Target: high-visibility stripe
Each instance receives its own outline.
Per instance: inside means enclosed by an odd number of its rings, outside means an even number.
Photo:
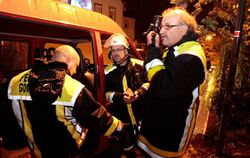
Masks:
[[[54,105],[58,105],[58,104],[62,105],[69,106],[73,107],[76,99],[81,91],[84,87],[85,86],[78,81],[72,78],[71,76],[67,75],[66,74],[64,84],[61,95],[60,95],[54,103],[51,104]],[[30,74],[30,70],[27,70],[14,77],[10,82],[8,89],[8,98],[11,99],[31,100],[33,100],[32,99],[29,92],[28,83],[28,78]]]
[[[28,83],[28,79],[31,70],[29,69],[19,74],[13,78],[11,80],[9,84],[8,91],[8,98],[11,99],[18,99],[27,100],[31,100],[30,93],[29,95]]]
[[[130,58],[130,62],[131,61],[133,66],[136,64],[143,66],[144,61],[142,60],[141,60],[134,58]]]
[[[173,157],[179,157],[183,155],[184,153],[183,151],[173,152],[165,151],[156,147],[152,145],[151,144],[144,136],[140,135],[139,136],[137,145],[141,148],[151,156],[155,158]]]
[[[21,108],[22,114],[23,125],[24,123],[23,127],[24,131],[27,136],[29,140],[29,143],[33,142],[31,143],[33,144],[31,144],[33,148],[34,152],[36,156],[36,158],[42,158],[42,156],[39,149],[35,143],[34,140],[33,136],[32,129],[30,122],[28,119],[26,110],[24,106],[24,104],[22,100],[21,101],[20,99],[19,104]]]
[[[109,91],[111,92],[106,92],[105,95],[106,100],[110,103],[113,103],[113,98],[115,94],[115,92],[113,91]]]
[[[113,115],[113,122],[109,129],[108,129],[104,135],[105,136],[110,136],[116,129],[118,125],[119,120],[115,117]]]
[[[147,77],[149,81],[150,82],[155,74],[159,71],[166,68],[164,67],[166,66],[160,65],[158,66],[153,67],[148,70]]]
[[[109,64],[109,65],[105,67],[104,71],[105,75],[109,74],[111,72],[118,67],[116,66],[112,63],[113,64]]]
[[[127,108],[130,118],[132,125],[135,126],[137,125],[135,117],[132,109],[132,105],[131,104],[127,104]],[[122,82],[123,84],[123,90],[126,91],[128,87],[127,82],[126,75],[124,75],[123,78]]]
[[[148,90],[150,84],[147,82],[145,83],[143,83],[141,87],[142,87],[147,90]]]
[[[145,65],[146,72],[147,71],[151,68],[155,67],[156,66],[161,66],[159,65],[164,66],[164,62],[163,64],[162,60],[155,58],[157,59],[154,59]]]
[[[186,123],[185,123],[186,125],[184,129],[184,132],[182,137],[181,142],[179,146],[179,150],[181,150],[185,151],[191,138],[195,125],[196,119],[197,113],[196,115],[197,110],[197,106],[196,101],[198,97],[199,93],[198,95],[198,86],[197,88],[193,90],[192,95],[193,95],[193,99],[191,105],[189,107],[188,111],[188,115],[186,119]]]
[[[72,78],[71,76],[67,75],[66,75],[61,95],[60,96],[59,95],[57,99],[53,104],[53,105],[57,105],[59,104],[73,107],[77,98],[79,94],[85,86],[78,81]]]
[[[137,125],[135,117],[133,113],[132,106],[131,104],[127,104],[127,108],[131,121],[132,125],[136,125],[135,126]]]
[[[193,92],[193,99],[192,103],[189,108],[189,110],[192,110],[189,113],[189,115],[186,121],[186,125],[185,130],[183,134],[183,138],[182,139],[179,147],[179,151],[175,152],[173,152],[165,151],[154,146],[143,136],[141,134],[139,137],[138,146],[139,146],[146,152],[150,155],[155,158],[172,157],[178,157],[184,154],[184,152],[188,146],[189,141],[190,141],[195,124],[197,108],[196,100],[198,96],[198,88],[196,88]]]
[[[164,61],[167,56],[168,50],[168,49],[164,50],[162,57],[162,58]]]
[[[179,46],[174,47],[175,51],[174,53],[176,57],[177,56],[181,54],[188,54],[196,56],[201,59],[204,68],[204,72],[206,72],[206,57],[204,52],[201,46],[198,42],[194,41],[189,41],[184,43]]]
[[[67,128],[67,129],[72,136],[75,140],[79,148],[82,145],[83,141],[83,139],[85,139],[84,135],[86,135],[86,134],[82,127],[80,127],[80,126],[74,118],[70,116],[73,114],[69,114],[67,113],[71,113],[71,107],[67,107],[58,105],[56,107],[56,114],[57,118],[60,122],[64,123],[64,124]],[[69,116],[71,117],[67,117],[68,116]]]

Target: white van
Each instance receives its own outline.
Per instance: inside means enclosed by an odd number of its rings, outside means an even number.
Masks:
[[[105,105],[104,88],[105,81],[104,78],[104,66],[109,64],[108,51],[103,49],[103,44],[108,37],[113,33],[122,33],[129,41],[133,56],[142,60],[142,58],[133,46],[131,41],[120,27],[112,20],[108,17],[99,13],[69,5],[58,1],[46,0],[0,0],[0,40],[1,44],[0,49],[0,75],[8,80],[14,75],[22,71],[31,67],[34,63],[34,56],[40,51],[43,55],[48,53],[49,48],[55,48],[63,44],[71,45],[81,53],[83,57],[82,67],[81,71],[88,72],[92,77],[91,82],[94,88],[93,91],[98,101]]]

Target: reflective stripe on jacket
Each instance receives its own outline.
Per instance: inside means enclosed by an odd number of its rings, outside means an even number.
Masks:
[[[62,93],[53,104],[56,109],[56,114],[58,121],[63,122],[69,132],[75,140],[76,144],[80,147],[87,132],[80,127],[80,126],[72,116],[72,111],[77,97],[83,88],[85,86],[76,80],[72,79],[70,76],[66,75]],[[22,128],[27,136],[29,140],[29,144],[34,151],[37,158],[42,156],[34,140],[32,129],[32,126],[29,119],[27,115],[27,111],[25,107],[25,101],[33,101],[29,93],[28,83],[28,79],[30,74],[30,69],[19,74],[13,78],[10,82],[8,89],[8,98],[12,100],[12,104],[13,110],[19,124]]]
[[[172,157],[179,157],[183,155],[189,143],[195,124],[197,112],[197,107],[196,100],[199,95],[199,87],[202,83],[204,81],[206,64],[206,59],[202,48],[198,42],[192,41],[188,41],[174,48],[172,54],[163,54],[164,61],[154,58],[146,64],[146,68],[148,71],[148,78],[150,82],[150,86],[147,95],[145,96],[146,100],[144,106],[144,111],[142,119],[141,132],[139,138],[138,145],[151,156],[155,158]],[[154,53],[154,51],[160,51],[158,50],[152,49],[150,53]]]

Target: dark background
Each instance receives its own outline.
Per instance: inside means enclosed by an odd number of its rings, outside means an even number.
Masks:
[[[162,12],[166,9],[174,6],[172,3],[171,5],[169,0],[123,0],[124,4],[124,16],[131,17],[136,19],[135,28],[135,39],[139,41],[140,42],[145,42],[146,37],[142,35],[148,28],[151,22],[152,24],[154,15],[161,15]],[[212,2],[203,7],[202,5],[202,10],[200,14],[196,16],[196,21],[197,19],[198,24],[201,24],[201,21],[208,12],[212,9],[213,5],[213,3]],[[194,2],[188,5],[187,10],[190,13],[195,10],[194,5],[197,1]]]
[[[159,14],[161,14],[165,9],[170,7],[171,6],[172,6],[169,1],[170,0],[124,0],[124,16],[136,18],[135,29],[135,39],[141,42],[142,42],[146,39],[145,38],[142,34],[144,32],[148,29],[150,23],[152,23],[154,15]]]

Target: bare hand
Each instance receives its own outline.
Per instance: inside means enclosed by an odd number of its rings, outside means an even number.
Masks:
[[[159,34],[155,33],[157,32],[151,31],[147,34],[147,45],[149,45],[153,43],[153,38],[151,37],[156,36],[154,37],[155,39],[155,46],[158,47],[159,47],[160,40],[159,39]]]
[[[123,95],[123,101],[127,104],[129,104],[138,99],[139,98],[135,95],[134,95],[133,91],[129,88],[123,93],[124,97]]]

